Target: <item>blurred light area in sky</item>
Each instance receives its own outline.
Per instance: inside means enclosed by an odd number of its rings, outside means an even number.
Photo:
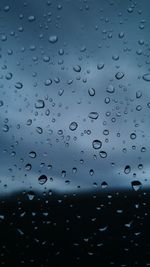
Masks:
[[[133,184],[141,188],[150,188],[150,167],[149,163],[150,151],[150,60],[150,18],[149,14],[150,4],[149,0],[133,1],[108,0],[76,1],[71,0],[47,1],[20,1],[0,0],[0,7],[0,149],[0,191],[1,195],[30,189],[40,192],[47,190],[53,190],[57,192],[76,192],[114,190],[132,190]]]

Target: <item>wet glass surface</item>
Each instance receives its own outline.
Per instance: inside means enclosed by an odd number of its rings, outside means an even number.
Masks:
[[[149,0],[126,1],[112,0],[32,0],[28,1],[16,0],[0,0],[0,163],[0,266],[12,266],[12,262],[17,266],[59,266],[63,263],[79,265],[89,261],[96,266],[137,266],[141,267],[150,266],[149,210],[150,178],[149,164],[150,152],[150,31],[150,18],[149,14],[150,4]]]

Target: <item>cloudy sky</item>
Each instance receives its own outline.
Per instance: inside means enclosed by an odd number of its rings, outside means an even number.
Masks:
[[[106,0],[76,1],[71,0],[49,1],[42,0],[22,1],[0,0],[0,7],[0,145],[0,166],[1,194],[11,193],[26,190],[41,192],[45,189],[63,193],[68,192],[79,192],[97,190],[103,190],[103,181],[110,190],[131,190],[131,181],[139,181],[144,188],[149,187],[150,172],[149,167],[150,145],[150,70],[149,66],[150,46],[150,21],[149,12],[150,4],[148,0],[140,1],[111,1]],[[43,175],[47,176],[45,182],[39,178]],[[96,140],[97,148],[93,147]]]

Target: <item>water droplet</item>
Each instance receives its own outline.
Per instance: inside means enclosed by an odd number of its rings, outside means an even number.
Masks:
[[[23,85],[21,82],[17,82],[15,85],[16,88],[18,89],[22,89]]]
[[[131,172],[131,168],[130,165],[126,165],[124,169],[124,173],[127,174],[129,174]]]
[[[50,57],[48,56],[43,56],[43,61],[45,62],[49,62],[50,61]]]
[[[58,40],[58,36],[57,35],[53,35],[49,37],[49,42],[53,44],[57,42]]]
[[[135,133],[131,133],[130,136],[130,137],[132,140],[136,139],[136,134]]]
[[[50,79],[48,79],[44,82],[45,86],[48,86],[52,84],[52,80]]]
[[[107,156],[107,155],[106,151],[100,151],[99,154],[101,158],[106,158]]]
[[[148,108],[150,108],[150,102],[148,102],[147,105]]]
[[[109,85],[106,90],[108,93],[114,93],[115,91],[115,89],[113,85]]]
[[[38,134],[42,134],[43,133],[43,129],[40,127],[36,127],[36,131]]]
[[[69,129],[72,131],[76,130],[78,126],[79,125],[75,122],[71,122],[69,126]]]
[[[92,176],[94,174],[94,170],[92,169],[90,169],[89,174]]]
[[[88,116],[89,118],[94,119],[96,120],[99,116],[100,115],[96,112],[90,112]]]
[[[31,22],[35,21],[35,16],[31,15],[28,17],[28,21]]]
[[[148,74],[144,74],[142,77],[144,81],[150,82],[150,73],[146,73]]]
[[[88,92],[90,96],[94,96],[95,94],[95,89],[94,88],[90,88],[88,91]]]
[[[29,191],[27,194],[27,195],[30,201],[31,200],[32,201],[35,197],[35,193],[33,191]]]
[[[106,158],[107,156],[107,152],[105,151],[100,151],[99,154],[101,158]]]
[[[118,35],[121,40],[124,36],[124,32],[120,32]]]
[[[116,79],[120,80],[121,79],[124,77],[124,73],[122,72],[117,72],[115,76],[116,78]]]
[[[137,91],[136,94],[136,98],[140,98],[142,96],[142,92],[141,91]]]
[[[78,65],[77,65],[73,67],[73,70],[76,72],[80,72],[81,71],[81,67]]]
[[[108,228],[108,226],[103,226],[99,228],[99,231],[103,232],[107,230]]]
[[[102,189],[104,189],[108,187],[108,186],[107,182],[103,181],[101,184]]]
[[[64,90],[63,89],[59,89],[58,94],[60,96],[62,96],[64,92]]]
[[[93,148],[96,149],[100,149],[102,146],[102,142],[99,140],[94,140],[92,143]]]
[[[103,64],[105,63],[100,62],[102,63],[97,64],[97,69],[99,70],[103,69],[105,65]]]
[[[28,164],[25,165],[25,170],[29,171],[30,170],[32,169],[32,165],[28,163]]]
[[[142,185],[140,181],[136,180],[131,182],[132,188],[136,191],[138,191],[141,187]]]
[[[36,158],[36,152],[32,151],[30,152],[29,153],[29,157],[34,158]]]
[[[9,126],[5,124],[3,127],[3,131],[6,132],[10,131],[9,130]]]
[[[41,175],[38,179],[38,181],[40,185],[44,185],[47,181],[47,176],[45,175]]]
[[[0,100],[0,107],[2,107],[4,103],[2,102],[4,101]]]
[[[43,100],[37,100],[37,102],[35,104],[35,108],[44,108],[45,104]]]
[[[66,171],[64,170],[62,170],[61,175],[64,179],[66,176]]]

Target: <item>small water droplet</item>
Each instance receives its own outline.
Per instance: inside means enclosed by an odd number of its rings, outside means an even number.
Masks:
[[[102,63],[97,64],[97,68],[98,70],[102,70],[104,67],[105,66],[104,63],[100,62]]]
[[[57,42],[58,40],[58,36],[57,35],[53,35],[49,37],[49,42],[53,44]]]
[[[81,67],[78,65],[77,65],[73,67],[73,70],[76,72],[80,72],[81,71]]]
[[[37,100],[37,102],[35,104],[35,108],[44,108],[45,104],[43,100]]]
[[[90,96],[94,96],[95,94],[95,89],[94,88],[90,88],[88,91],[88,92]]]
[[[108,186],[107,182],[103,181],[101,184],[102,189],[104,189],[108,187]]]
[[[29,157],[34,158],[36,158],[36,152],[32,151],[30,152],[29,153]]]
[[[114,86],[110,84],[107,88],[106,91],[109,93],[114,93],[115,91],[115,87]]]
[[[4,101],[0,100],[0,107],[2,107],[4,103],[2,102]]]
[[[96,112],[90,112],[88,116],[89,118],[94,119],[96,120],[99,116],[100,115]]]
[[[106,151],[100,151],[99,154],[101,158],[106,158],[107,156],[107,155]]]
[[[124,169],[124,173],[127,174],[129,174],[131,172],[131,168],[130,165],[126,165]]]
[[[150,82],[150,73],[146,73],[148,74],[144,74],[142,77],[144,81]]]
[[[132,140],[136,139],[136,134],[135,133],[131,133],[130,136],[130,137]]]
[[[22,89],[23,85],[21,82],[17,82],[15,85],[16,88],[18,89]]]
[[[140,181],[136,180],[135,180],[131,182],[132,188],[136,191],[138,191],[141,187],[142,185]]]
[[[79,125],[75,122],[71,122],[69,126],[69,129],[72,131],[76,130],[78,126]]]
[[[94,140],[92,143],[93,148],[96,149],[100,149],[102,146],[102,142],[99,140]]]
[[[36,127],[36,131],[38,134],[42,134],[43,133],[43,129],[40,127]]]
[[[38,179],[38,181],[40,185],[44,185],[47,181],[47,176],[45,175],[41,175]]]
[[[34,15],[30,15],[28,18],[28,21],[31,22],[35,21],[35,16]]]
[[[116,78],[116,79],[120,80],[121,79],[124,77],[124,73],[122,72],[117,72],[115,76]]]

